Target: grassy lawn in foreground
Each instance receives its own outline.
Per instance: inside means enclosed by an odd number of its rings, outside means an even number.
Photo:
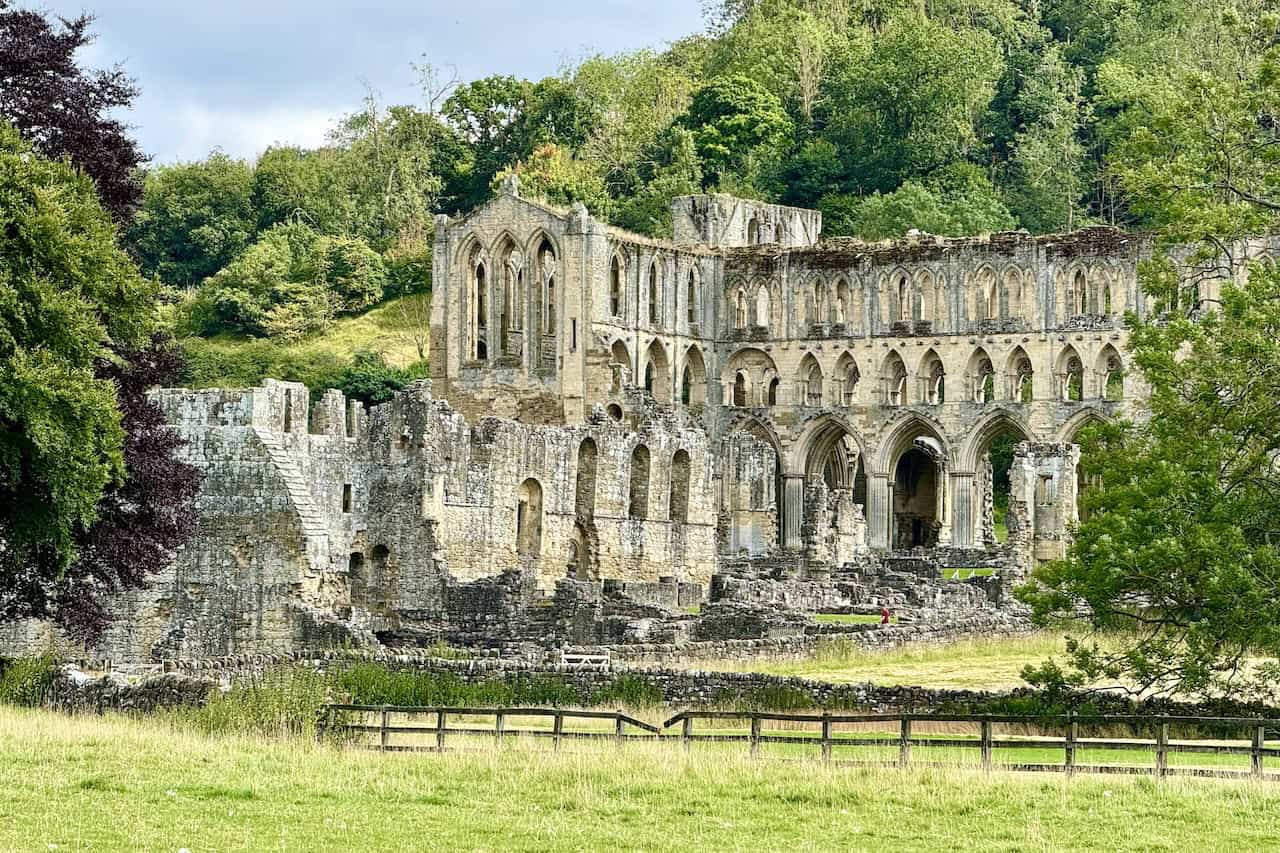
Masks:
[[[885,650],[862,648],[850,642],[834,639],[823,643],[811,658],[798,659],[711,662],[699,661],[689,665],[694,668],[761,672],[845,683],[870,682],[885,684],[904,684],[942,688],[1003,689],[1024,685],[1020,675],[1024,665],[1041,663],[1048,657],[1061,654],[1064,641],[1059,633],[1043,632],[1023,637],[967,639],[944,644],[915,645]]]
[[[514,748],[442,755],[375,753],[244,737],[208,738],[180,733],[157,721],[62,716],[0,708],[0,760],[9,780],[0,790],[0,848],[50,850],[574,850],[831,849],[854,850],[1260,850],[1280,836],[1280,787],[1247,782],[984,774],[964,769],[870,770],[684,752],[672,745],[596,746],[575,743],[560,754]]]

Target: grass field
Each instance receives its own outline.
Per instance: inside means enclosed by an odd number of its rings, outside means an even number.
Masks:
[[[702,754],[666,745],[574,747],[572,753],[531,752],[518,747],[472,753],[387,755],[308,744],[230,736],[214,739],[177,732],[164,724],[111,718],[69,718],[44,712],[0,709],[0,764],[8,773],[0,791],[0,848],[20,850],[601,850],[1071,850],[1262,850],[1280,838],[1280,786],[1243,782],[984,774],[968,770],[872,770]]]
[[[426,293],[391,299],[358,316],[337,318],[325,333],[281,349],[300,356],[327,355],[349,360],[357,351],[372,351],[382,354],[388,365],[394,367],[405,367],[419,360],[415,338],[422,335],[429,322],[431,295]],[[197,345],[204,348],[229,352],[244,344],[247,339],[229,335],[221,335],[200,341]]]
[[[845,683],[869,682],[947,688],[980,689],[1004,689],[1023,685],[1020,673],[1025,665],[1042,663],[1048,657],[1062,652],[1063,640],[1060,633],[1043,632],[1023,637],[960,640],[940,645],[915,645],[888,650],[866,649],[848,642],[834,639],[821,645],[816,654],[808,659],[710,662],[700,661],[689,665],[693,668],[761,672]]]
[[[881,616],[876,614],[827,614],[820,613],[812,615],[816,623],[823,624],[878,624],[881,620]],[[891,615],[891,621],[895,623],[899,620]]]

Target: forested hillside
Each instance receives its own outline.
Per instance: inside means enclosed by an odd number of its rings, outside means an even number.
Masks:
[[[339,368],[298,345],[387,299],[429,290],[432,216],[459,213],[484,202],[503,175],[518,172],[525,192],[562,205],[579,201],[618,226],[660,237],[670,230],[668,202],[675,195],[714,190],[822,209],[827,234],[879,239],[918,229],[947,236],[1022,228],[1039,234],[1100,222],[1140,228],[1161,224],[1151,208],[1131,199],[1143,175],[1116,169],[1142,153],[1162,109],[1174,117],[1188,79],[1229,82],[1257,61],[1259,34],[1275,30],[1269,3],[1253,0],[1224,4],[1167,0],[1051,0],[1036,4],[1006,0],[726,0],[706,6],[707,29],[660,50],[586,58],[539,82],[498,75],[455,86],[437,66],[418,66],[423,98],[417,104],[383,105],[375,95],[336,123],[327,145],[313,150],[277,146],[250,164],[214,152],[204,161],[151,168],[145,175],[143,202],[124,239],[143,269],[169,288],[173,329],[181,338],[221,336],[222,346],[195,346],[197,384],[250,375],[258,362],[293,378],[332,383]],[[230,342],[252,336],[283,348],[236,361]],[[408,317],[390,334],[368,344],[377,353],[416,334]]]

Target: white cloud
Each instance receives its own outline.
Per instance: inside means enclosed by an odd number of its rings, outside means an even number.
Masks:
[[[246,159],[254,159],[270,146],[281,143],[313,148],[323,143],[341,110],[332,108],[305,108],[282,105],[266,105],[260,108],[238,109],[219,109],[197,104],[188,104],[176,109],[166,110],[152,121],[151,110],[140,110],[133,118],[157,151],[164,151],[164,160],[186,161],[204,158],[216,147],[229,155]]]

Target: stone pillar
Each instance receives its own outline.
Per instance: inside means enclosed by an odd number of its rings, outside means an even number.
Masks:
[[[974,546],[974,532],[976,525],[973,500],[974,478],[973,472],[953,471],[950,475],[953,500],[952,531],[952,544],[957,547],[965,548]]]
[[[892,487],[889,476],[884,473],[868,474],[867,483],[867,509],[866,513],[870,546],[875,549],[886,550],[892,548]]]
[[[803,548],[802,533],[801,533],[803,518],[805,492],[803,475],[786,474],[784,483],[785,493],[783,503],[783,545],[787,550],[798,551]]]

